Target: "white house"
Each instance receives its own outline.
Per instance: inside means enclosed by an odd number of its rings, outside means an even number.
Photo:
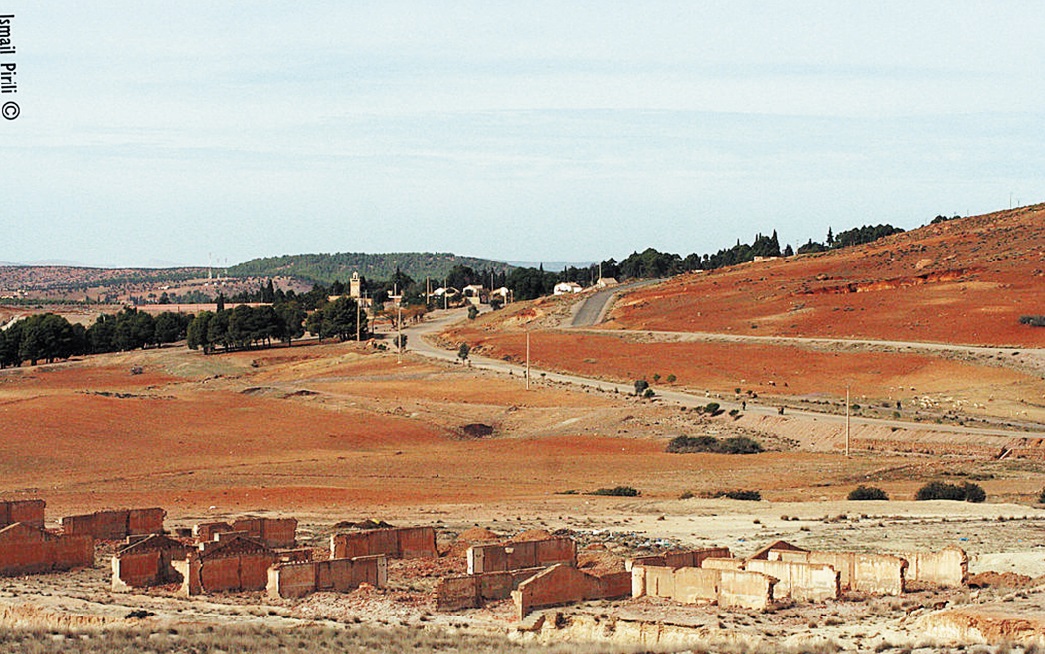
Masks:
[[[554,295],[561,295],[569,293],[580,293],[583,289],[577,282],[559,282],[553,288]]]

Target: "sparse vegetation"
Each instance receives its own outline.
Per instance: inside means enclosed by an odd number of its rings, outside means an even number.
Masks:
[[[673,438],[666,447],[666,451],[670,453],[695,453],[754,454],[764,451],[760,443],[750,438],[743,436],[732,437],[721,440],[712,436],[704,435],[695,437],[681,436]]]
[[[1045,315],[1024,315],[1019,317],[1019,323],[1022,324],[1037,327],[1045,327]]]
[[[639,396],[643,395],[644,392],[649,389],[649,384],[647,380],[643,379],[639,379],[634,381],[634,385],[635,395]]]
[[[635,497],[641,494],[638,490],[630,486],[618,486],[611,488],[601,488],[591,492],[590,495],[605,496],[630,497]]]
[[[935,481],[927,484],[920,488],[916,495],[915,500],[934,500],[938,499],[960,501],[966,501],[974,503],[983,503],[986,498],[986,492],[977,484],[966,482],[961,485]]]
[[[889,498],[886,492],[879,488],[871,486],[860,485],[848,494],[847,499],[852,501],[863,500],[888,500]]]
[[[760,491],[746,490],[732,490],[719,492],[714,497],[724,497],[729,499],[745,501],[761,501],[762,499]]]

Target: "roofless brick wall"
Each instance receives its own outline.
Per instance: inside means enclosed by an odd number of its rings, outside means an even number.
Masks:
[[[467,553],[469,574],[506,571],[530,568],[545,567],[557,564],[576,565],[577,558],[575,542],[571,538],[562,537],[542,540],[523,541],[506,544],[476,545],[469,548]]]
[[[31,499],[0,502],[0,528],[19,522],[42,529],[44,525],[45,501],[41,499]]]
[[[94,539],[89,535],[57,535],[24,523],[15,523],[0,530],[0,576],[11,576],[67,570],[79,567],[92,567],[94,562]]]
[[[167,512],[161,508],[146,508],[144,509],[127,509],[97,512],[89,514],[63,517],[60,521],[65,534],[87,534],[97,539],[110,540],[120,540],[129,536],[144,535],[163,532],[163,522]]]
[[[358,531],[331,535],[331,558],[351,558],[365,556],[383,555],[392,558],[434,558],[438,557],[434,527],[407,527]]]

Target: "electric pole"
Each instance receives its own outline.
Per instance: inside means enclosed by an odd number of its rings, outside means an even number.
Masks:
[[[529,391],[530,385],[530,334],[528,330],[526,333],[526,354],[525,377],[525,389]]]
[[[845,456],[850,457],[850,388],[847,383],[846,392],[846,412],[845,435]]]

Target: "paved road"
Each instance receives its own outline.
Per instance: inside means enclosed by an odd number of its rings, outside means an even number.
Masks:
[[[465,308],[431,312],[429,319],[419,325],[409,327],[403,331],[408,334],[407,349],[422,356],[447,361],[458,362],[456,350],[443,350],[426,341],[424,336],[444,330],[447,326],[465,319],[467,314]],[[1009,437],[1025,437],[1032,433],[1010,430],[964,427],[952,425],[928,424],[907,421],[852,417],[851,424],[856,425],[862,424],[909,429],[921,429],[970,435],[985,435]],[[610,382],[573,375],[542,371],[531,367],[531,379],[543,381],[559,382],[624,394],[633,393],[635,388],[630,384]],[[712,401],[718,402],[724,410],[741,409],[740,403],[721,398],[656,388],[657,397],[661,400],[689,407],[703,406]],[[522,385],[525,378],[525,366],[474,355],[469,357],[470,366],[516,376]],[[846,416],[834,414],[788,408],[785,414],[810,420],[843,425]],[[748,401],[745,413],[764,415],[778,414],[779,407]]]
[[[619,293],[629,290],[661,281],[656,279],[624,284],[599,291],[586,298],[575,307],[570,326],[574,328],[583,327],[590,327],[601,323],[604,319],[613,298]]]

